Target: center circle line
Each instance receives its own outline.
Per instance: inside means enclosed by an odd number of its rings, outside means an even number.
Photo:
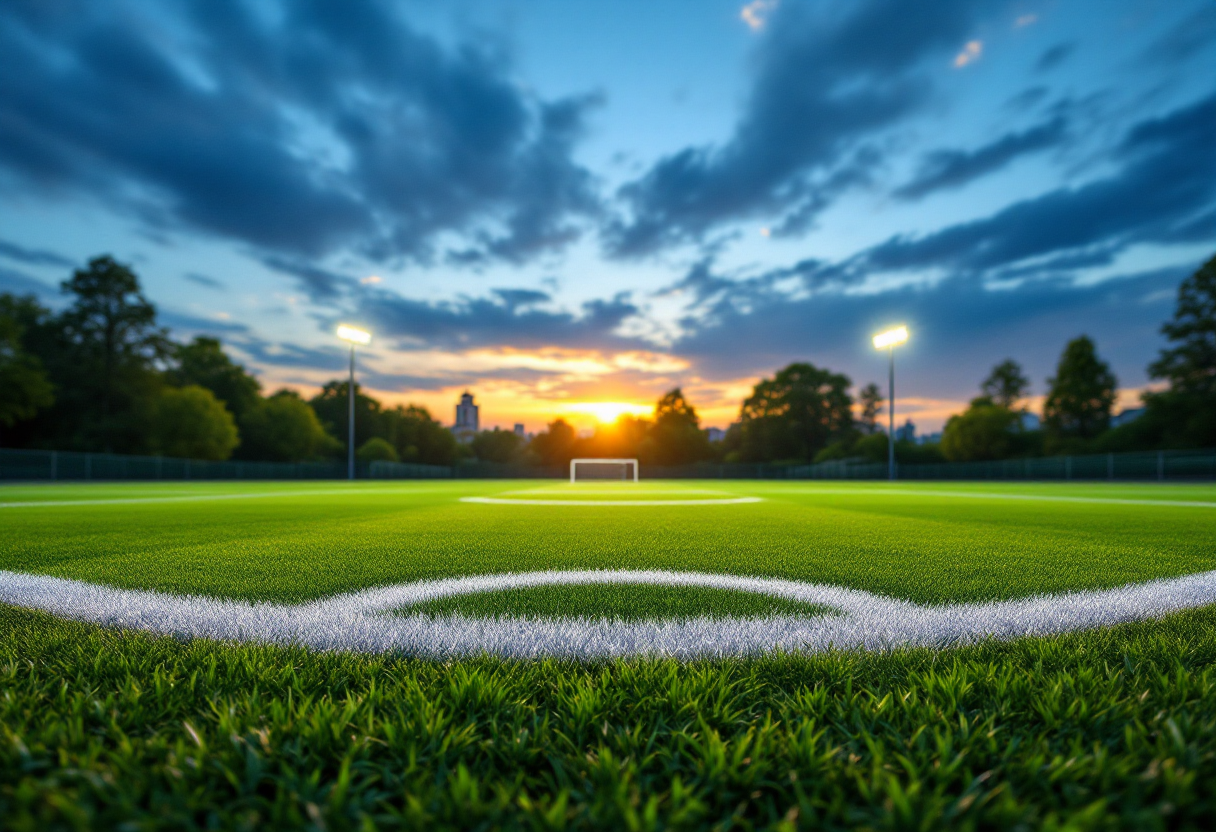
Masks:
[[[471,496],[459,498],[460,502],[484,504],[505,505],[558,506],[690,506],[746,504],[762,502],[764,498],[756,497],[745,497],[706,499],[650,500],[631,499],[625,500],[586,500],[564,499],[515,499]]]

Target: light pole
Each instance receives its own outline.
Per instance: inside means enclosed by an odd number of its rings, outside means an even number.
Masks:
[[[908,341],[908,332],[906,326],[900,326],[875,335],[873,339],[874,346],[878,349],[888,349],[890,354],[889,373],[889,391],[888,472],[890,480],[896,480],[894,422],[894,406],[895,402],[894,381],[894,348]]]
[[[366,345],[371,341],[371,334],[363,330],[345,325],[340,325],[337,329],[338,337],[350,343],[350,357],[348,391],[349,407],[348,430],[348,479],[355,480],[355,348],[357,344]]]

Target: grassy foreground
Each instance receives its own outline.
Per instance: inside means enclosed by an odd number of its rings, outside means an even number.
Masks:
[[[445,663],[160,639],[64,622],[9,608],[0,619],[0,825],[10,829],[101,828],[244,828],[795,829],[1210,829],[1216,818],[1216,612],[1207,610],[1108,631],[939,652],[913,651],[891,655],[847,654],[724,662],[623,661],[593,665],[485,660]]]
[[[1216,608],[1110,630],[941,651],[779,656],[744,661],[442,662],[167,639],[68,622],[0,605],[0,828],[448,828],[1209,829],[1216,826]],[[0,567],[131,587],[294,602],[383,583],[464,574],[556,568],[664,568],[767,575],[829,582],[924,602],[1015,597],[1216,569],[1216,488],[1104,485],[871,485],[751,482],[641,485],[660,500],[691,489],[763,497],[765,502],[731,506],[559,507],[460,503],[460,495],[592,494],[546,483],[185,484],[0,488]],[[616,588],[550,588],[445,601],[467,613],[683,615],[719,608],[733,614],[767,614],[769,599]]]

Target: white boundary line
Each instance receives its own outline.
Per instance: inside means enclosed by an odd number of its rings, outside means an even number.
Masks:
[[[460,502],[469,503],[504,505],[555,506],[692,506],[744,504],[761,502],[764,498],[754,497],[744,497],[713,499],[639,500],[641,499],[617,500],[602,500],[520,499],[470,496],[460,498]]]
[[[380,494],[389,493],[388,489],[360,489],[324,489],[307,491],[259,492],[254,493],[216,494],[203,494],[178,496],[81,499],[0,502],[0,508],[19,508],[131,504],[184,502],[289,497]],[[435,493],[436,489],[410,489],[407,494]]]
[[[0,570],[0,602],[41,610],[75,620],[177,636],[304,646],[316,649],[399,653],[429,657],[469,656],[483,653],[519,658],[558,656],[585,659],[616,656],[657,655],[685,658],[752,655],[776,649],[814,653],[836,648],[886,650],[901,647],[945,647],[989,638],[1004,639],[1055,634],[1146,619],[1216,603],[1216,571],[1108,589],[992,602],[924,606],[848,588],[779,579],[668,571],[553,571],[486,575],[424,581],[370,589],[294,606],[120,589],[61,578]],[[389,613],[432,599],[522,587],[589,584],[639,584],[706,587],[760,593],[838,610],[829,615],[630,621],[598,619],[393,615]]]
[[[850,489],[828,488],[810,488],[797,493],[801,495],[823,494],[864,496],[885,495],[928,497],[942,496],[964,498],[1061,502],[1123,505],[1182,507],[1193,507],[1216,508],[1216,501],[1161,500],[1157,499],[1089,497],[1082,496],[1018,494],[999,492],[977,492],[903,489],[895,488],[866,488]]]

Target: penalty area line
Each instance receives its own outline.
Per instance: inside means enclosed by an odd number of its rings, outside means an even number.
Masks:
[[[762,502],[764,498],[754,497],[742,497],[718,499],[641,500],[637,499],[623,500],[584,500],[570,499],[566,500],[552,499],[517,499],[469,496],[460,498],[460,502],[501,505],[564,506],[700,506],[746,504]]]

